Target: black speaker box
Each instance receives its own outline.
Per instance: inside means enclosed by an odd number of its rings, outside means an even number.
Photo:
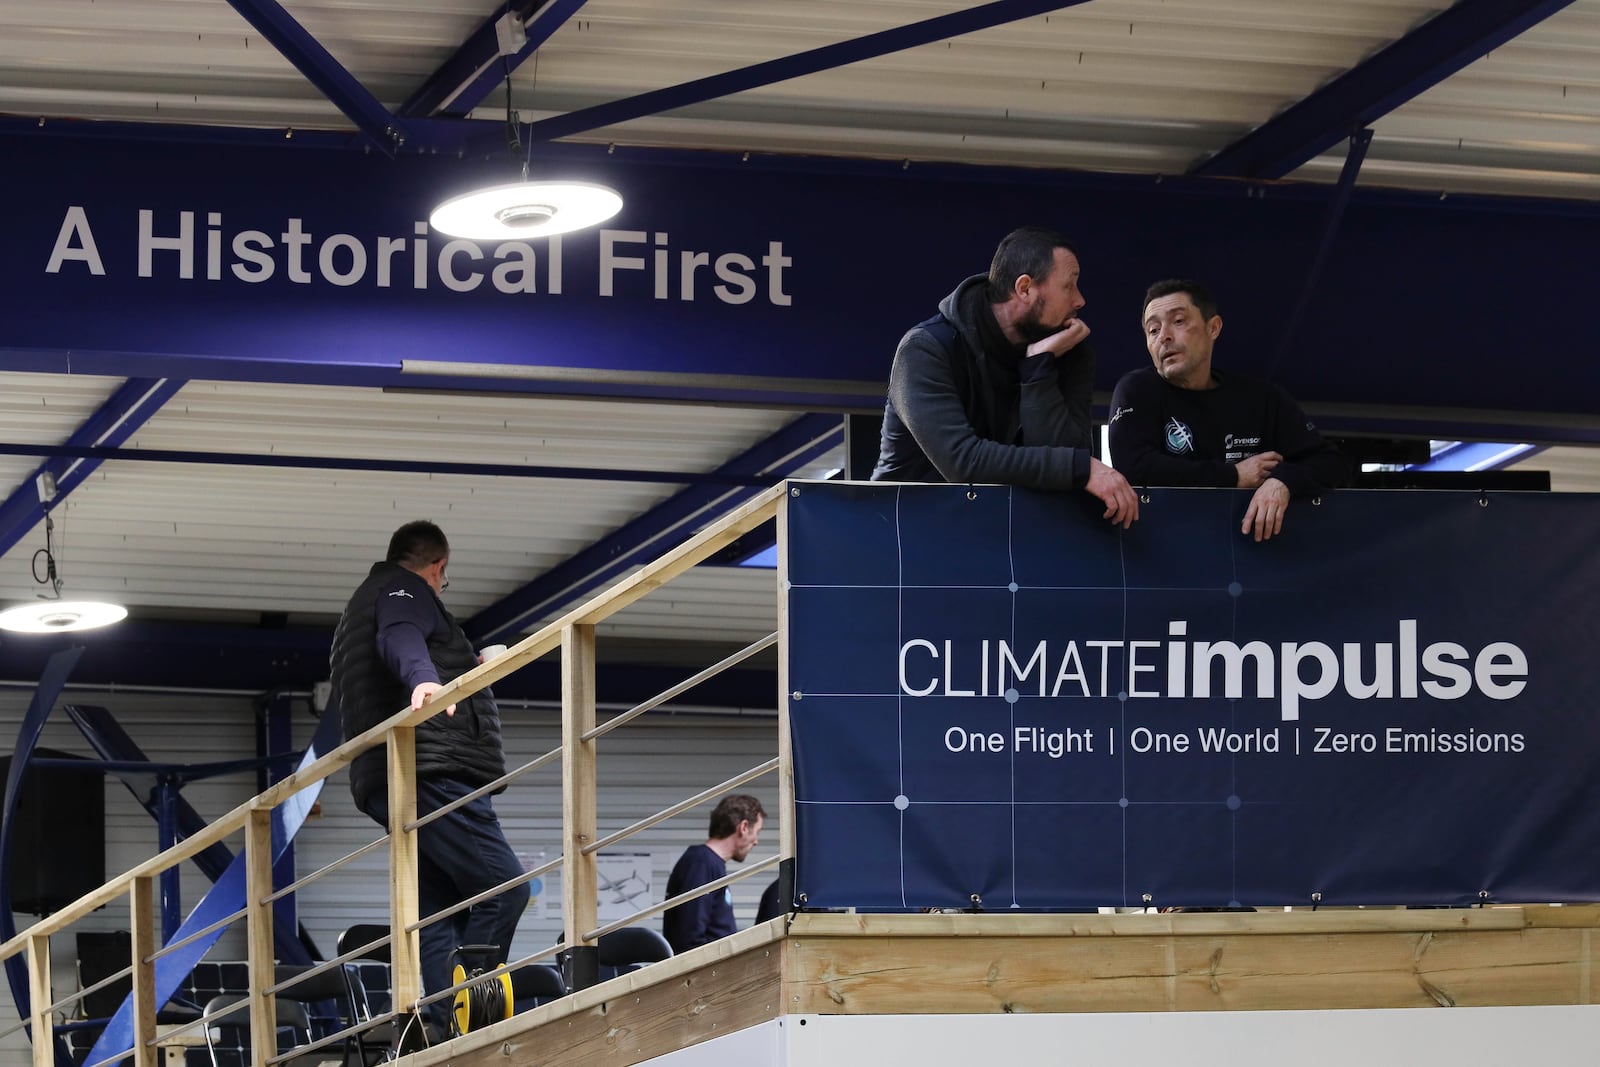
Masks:
[[[11,903],[14,911],[42,915],[56,911],[105,882],[105,801],[103,773],[46,768],[29,765],[23,780],[10,832]],[[82,757],[41,748],[35,751],[36,758],[77,759]],[[0,757],[0,783],[8,778],[13,757]]]

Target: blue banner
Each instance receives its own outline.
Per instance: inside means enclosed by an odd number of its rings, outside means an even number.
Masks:
[[[1108,392],[1122,373],[1148,363],[1138,326],[1143,289],[1158,277],[1198,276],[1216,292],[1227,324],[1227,365],[1239,371],[1268,370],[1321,239],[1329,190],[1323,187],[990,168],[796,160],[569,145],[539,146],[534,173],[610,183],[626,198],[622,213],[601,227],[548,240],[475,242],[431,231],[427,214],[437,201],[482,183],[514,181],[520,160],[439,154],[384,157],[328,148],[140,143],[0,130],[0,156],[7,160],[6,240],[0,243],[0,369],[130,376],[420,387],[484,387],[762,400],[879,411],[896,342],[966,276],[985,272],[999,237],[1024,222],[1059,227],[1078,247],[1098,358],[1096,388]],[[1596,205],[1438,197],[1361,189],[1355,193],[1305,313],[1294,356],[1272,374],[1302,402],[1582,413],[1600,386],[1600,362],[1540,356],[1566,350],[1562,313],[1600,235]],[[1451,341],[1452,360],[1477,372],[1440,377],[1433,362],[1408,356],[1436,348],[1439,318],[1473,322]],[[1483,314],[1481,267],[1486,258],[1517,265],[1496,279],[1493,314]],[[1592,420],[1563,417],[1576,436],[1596,437]],[[1506,353],[1519,353],[1521,373],[1506,373]]]
[[[1600,498],[1590,495],[1348,491],[1292,505],[1282,535],[1258,544],[1238,533],[1248,492],[1151,490],[1131,531],[1110,528],[1093,499],[996,487],[799,484],[788,498],[788,680],[797,823],[797,889],[809,907],[1040,909],[1110,906],[1250,906],[1582,901],[1600,899],[1600,665],[1591,649],[1600,625]]]

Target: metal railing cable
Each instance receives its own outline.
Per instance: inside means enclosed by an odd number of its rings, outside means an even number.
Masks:
[[[49,1005],[44,1009],[44,1013],[52,1013],[64,1007],[103,989],[125,978],[131,978],[133,968],[131,964],[126,967]],[[0,1036],[4,1036],[14,1032],[16,1028],[6,1031]]]
[[[771,856],[733,874],[729,874],[673,897],[651,905],[630,915],[601,926],[583,935],[582,941],[594,941],[608,933],[631,925],[641,918],[648,917],[720,889],[745,880],[776,866],[781,860],[781,856]]]
[[[528,956],[498,966],[492,969],[475,974],[464,980],[439,991],[420,998],[416,1003],[419,1008],[453,996],[460,991],[480,983],[514,971],[548,957],[556,955],[566,946],[558,944],[541,950]]]
[[[405,825],[402,829],[409,831],[419,829],[473,801],[496,791],[522,775],[562,755],[563,748],[558,746],[481,787],[438,808]]]
[[[288,895],[327,874],[342,867],[388,843],[390,834],[386,833],[368,844],[315,870],[265,897],[263,903],[270,903]]]
[[[108,1067],[108,1065],[118,1063],[125,1060],[134,1055],[135,1050],[131,1048],[123,1052],[88,1065],[85,1067]]]
[[[203,938],[213,932],[229,925],[246,916],[248,912],[247,906],[231,913],[195,931],[181,939],[168,943],[141,961],[145,963],[152,963],[173,952]]]
[[[442,919],[499,895],[509,889],[531,881],[561,865],[563,861],[564,855],[507,880],[464,900],[424,917],[419,918],[416,922],[406,926],[405,931],[409,933],[420,929]]]
[[[751,644],[668,689],[584,732],[580,739],[585,742],[595,739],[682,694],[731,667],[777,643],[778,632],[773,633]]]
[[[298,1058],[386,1023],[400,1016],[402,1012],[390,1011],[359,1022],[306,1044],[298,1046],[269,1058],[266,1063],[274,1064]]]
[[[588,855],[636,833],[653,826],[740,785],[773,771],[779,766],[779,759],[774,757],[706,790],[622,829],[600,838],[583,847],[582,854]]]

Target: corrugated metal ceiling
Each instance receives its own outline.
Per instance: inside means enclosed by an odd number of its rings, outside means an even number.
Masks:
[[[1451,6],[1443,2],[1328,3],[1323,0],[1100,0],[577,135],[592,142],[1158,173],[1185,171]],[[119,462],[105,465],[56,512],[68,592],[116,591],[143,613],[187,618],[281,611],[296,619],[327,620],[398,522],[428,514],[444,523],[457,543],[449,599],[463,616],[492,603],[677,491],[675,486],[620,482]],[[154,449],[709,471],[793,417],[769,411],[191,382],[129,444]],[[347,130],[351,123],[223,0],[0,0],[0,112],[27,117]],[[1361,182],[1418,189],[1593,197],[1600,183],[1600,0],[1580,0],[1379,119]],[[776,0],[591,0],[512,76],[512,105],[530,122],[965,9],[967,4],[918,0],[782,3]],[[389,109],[397,108],[497,6],[484,0],[286,0],[283,7]],[[771,572],[719,571],[698,576],[666,602],[626,612],[610,629],[625,636],[747,640],[771,628]],[[3,438],[60,444],[113,392],[113,379],[7,373],[0,376]],[[38,529],[0,559],[0,600],[31,597],[27,560],[44,542]],[[1600,488],[1588,451],[1563,450],[1557,488]],[[1332,182],[1344,157],[1338,144],[1291,176]],[[0,457],[0,486],[23,485],[37,464],[32,457]],[[496,90],[474,114],[498,118],[504,96]],[[839,466],[836,453],[805,470]]]
[[[680,486],[632,481],[417,474],[180,462],[118,461],[104,464],[54,511],[56,553],[66,596],[113,595],[150,617],[254,618],[262,612],[286,613],[289,622],[329,623],[398,525],[419,516],[440,522],[452,539],[450,605],[462,618],[488,606],[675,493]],[[190,382],[128,442],[126,447],[184,453],[225,451],[238,456],[337,457],[357,465],[363,458],[703,473],[764,438],[794,417],[788,413],[735,408],[539,398],[383,393],[348,388]],[[737,640],[770,632],[775,615],[771,571],[694,577],[671,607],[636,612],[606,631],[636,637],[681,636],[696,618],[721,619],[717,640]],[[60,443],[112,392],[117,380],[82,376],[8,374],[0,406],[6,436]],[[0,557],[0,602],[35,596],[29,560],[46,542],[41,528]],[[30,477],[36,463],[25,456],[0,460],[0,477],[9,487]],[[813,474],[839,465],[836,455],[806,469]],[[687,619],[684,604],[703,604]]]
[[[1096,0],[1061,10],[576,136],[574,140],[1165,173],[1182,172],[1450,6],[1442,2],[1321,3],[1316,0]],[[223,0],[133,0],[127,3],[0,1],[0,110],[20,115],[322,129],[348,129],[349,122]],[[1379,120],[1363,180],[1413,188],[1592,196],[1600,165],[1600,0],[1579,0]],[[514,103],[526,120],[560,114],[960,10],[969,5],[948,2],[780,3],[775,0],[591,0],[513,75]],[[380,101],[396,108],[495,7],[483,0],[291,3],[283,6]],[[1336,147],[1294,175],[1332,181],[1343,155]],[[504,98],[496,91],[477,114],[494,118]]]

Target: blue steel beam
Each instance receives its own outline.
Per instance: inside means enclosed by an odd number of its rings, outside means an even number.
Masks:
[[[275,0],[228,0],[229,4],[330,101],[384,152],[392,156],[397,146],[404,141],[406,132],[403,124]]]
[[[397,111],[400,117],[466,116],[583,6],[585,0],[521,0],[503,5],[496,14],[485,20]],[[524,23],[526,40],[516,53],[501,58],[497,26],[505,17]]]
[[[282,468],[343,470],[377,472],[617,481],[645,483],[765,486],[769,482],[758,475],[715,472],[707,474],[655,470],[396,460],[366,458],[278,454],[255,454],[111,447],[71,444],[59,446],[0,442],[0,455],[31,455],[52,457],[52,461],[64,466],[67,459],[93,460],[90,471],[103,460],[120,460]],[[33,487],[33,481],[15,491],[13,497],[25,496]],[[14,540],[0,548],[0,554],[9,549]]]
[[[1212,156],[1189,170],[1194,176],[1272,179],[1283,177],[1357,130],[1370,124],[1570,4],[1573,0],[1461,0]]]
[[[152,816],[156,815],[156,777],[154,763],[105,707],[69,704],[62,707],[100,758],[99,766],[108,773],[116,774],[137,800]],[[219,842],[190,857],[210,881],[215,881],[233,860],[233,852]],[[175,805],[174,816],[179,837],[187,838],[201,831],[207,822],[195,809],[180,797]],[[122,764],[117,768],[107,767],[109,763]]]
[[[49,473],[56,481],[56,501],[63,499],[100,465],[101,459],[74,452],[116,447],[132,435],[182,387],[184,381],[169,379],[129,378],[69,438],[60,455],[53,455],[39,467],[0,504],[0,555],[4,555],[41,520],[50,506],[40,501],[36,485],[39,475]],[[46,455],[46,451],[34,450],[25,454]]]
[[[1270,377],[1295,341],[1304,315],[1320,282],[1321,274],[1338,232],[1339,225],[1372,139],[1372,131],[1363,129],[1350,136],[1346,159],[1325,218],[1322,236],[1301,286],[1301,291],[1288,319],[1278,346],[1267,366],[1266,374]]]
[[[527,127],[527,136],[533,141],[552,140],[823,71],[1076,5],[1088,0],[997,0],[986,4],[815,49],[536,122]]]
[[[729,509],[756,493],[756,488],[741,488],[730,491],[699,485],[683,491],[582,550],[533,581],[467,620],[463,626],[478,642],[509,637],[531,621],[560,610],[618,574],[643,561],[647,553],[658,552],[664,539],[685,533],[711,508]],[[812,414],[797,419],[716,470],[719,475],[759,476],[763,485],[776,482],[841,442],[842,424],[840,417]]]
[[[270,629],[227,622],[145,622],[129,620],[106,630],[11,640],[4,645],[4,661],[8,678],[38,677],[52,652],[76,644],[90,650],[74,674],[74,684],[89,686],[179,687],[269,691],[290,687],[303,690],[327,678],[332,625]],[[635,704],[682,680],[680,670],[656,665],[609,661],[597,684],[597,697],[602,703]],[[740,666],[706,682],[696,689],[696,703],[719,707],[769,706],[774,694],[771,670]],[[503,700],[544,700],[560,690],[559,664],[549,658],[529,665],[494,684],[495,695]]]

